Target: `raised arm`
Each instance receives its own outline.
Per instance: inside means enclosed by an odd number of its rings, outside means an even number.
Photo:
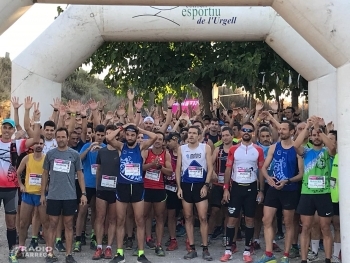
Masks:
[[[11,103],[13,107],[14,111],[14,119],[16,127],[17,132],[18,131],[22,130],[22,128],[19,121],[19,114],[18,110],[22,105],[22,103],[19,103],[19,97],[12,97],[11,99]]]
[[[172,107],[175,102],[175,97],[173,96],[171,96],[167,101],[168,108],[167,111],[166,121],[165,122],[160,129],[161,132],[165,133],[167,129],[171,122],[172,118]]]
[[[306,125],[303,131],[301,132],[300,133],[296,139],[293,143],[294,146],[299,156],[304,154],[304,150],[303,143],[304,139],[309,132],[309,130],[311,127],[313,123],[311,118],[309,118],[306,123]]]

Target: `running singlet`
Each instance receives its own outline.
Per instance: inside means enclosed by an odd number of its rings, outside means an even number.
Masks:
[[[222,185],[224,184],[224,175],[226,167],[227,157],[228,157],[228,153],[225,152],[223,148],[223,146],[222,144],[219,148],[219,150],[217,156],[216,169],[218,180],[218,182],[213,184],[217,184]]]
[[[332,202],[335,203],[339,203],[339,190],[338,171],[338,154],[336,154],[333,161],[331,174],[330,183],[330,187]]]
[[[121,152],[120,161],[120,173],[117,179],[117,182],[121,184],[136,184],[143,183],[142,171],[142,167],[143,159],[141,154],[140,145],[138,144],[133,148],[129,148],[126,142],[124,145]]]
[[[171,163],[173,172],[171,176],[166,176],[166,174],[164,178],[165,180],[165,189],[172,192],[176,192],[177,190],[177,186],[176,182],[175,173],[177,161],[177,156],[175,156],[172,150],[169,150],[169,151],[171,158]]]
[[[28,161],[26,166],[26,170],[25,185],[26,193],[38,195],[42,194],[41,193],[41,181],[42,177],[43,167],[45,156],[44,154],[41,159],[41,160],[38,161],[34,159],[33,154],[29,154],[28,157]]]
[[[265,146],[258,142],[257,141],[257,145],[260,146],[263,150],[265,160],[266,158],[267,157],[270,146]],[[272,170],[273,164],[273,160],[272,160],[268,168],[267,167],[267,172],[269,176],[273,176],[273,168]]]
[[[273,156],[273,176],[279,181],[283,180],[287,180],[297,175],[298,173],[298,168],[297,153],[294,147],[288,149],[284,149],[279,141],[276,145],[275,150]],[[280,190],[287,191],[294,191],[298,189],[297,183],[284,184],[286,185]]]
[[[234,181],[238,183],[247,184],[257,181],[258,168],[260,170],[264,162],[264,156],[262,148],[252,143],[251,145],[246,146],[241,143],[230,148],[226,165],[226,167],[232,167],[232,171],[231,178]]]
[[[151,168],[144,172],[144,188],[151,189],[164,189],[164,181],[162,172],[159,170]],[[153,149],[148,149],[148,153],[147,157],[145,161],[145,164],[152,163],[154,159],[159,158],[159,164],[163,166],[164,167],[165,166],[166,152],[164,149],[159,155],[154,154],[152,150]]]
[[[331,162],[333,158],[330,156],[327,149],[323,148],[320,150],[315,150],[311,148],[304,147],[304,155],[303,153],[304,161],[304,174],[303,176],[301,194],[321,194],[330,193]]]
[[[181,146],[182,164],[182,182],[189,183],[201,183],[205,182],[207,173],[206,150],[205,152],[206,145],[200,142],[196,149],[190,149],[187,144]]]
[[[0,188],[17,188],[19,187],[17,177],[16,168],[12,165],[11,161],[11,157],[10,150],[11,142],[5,143],[0,140]],[[16,147],[18,156],[22,154],[26,150],[25,147],[26,139],[21,139],[23,140],[16,140]]]

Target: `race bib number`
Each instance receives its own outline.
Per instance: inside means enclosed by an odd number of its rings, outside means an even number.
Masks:
[[[41,181],[42,175],[40,174],[29,174],[29,185],[36,186],[41,186]]]
[[[325,188],[325,176],[309,176],[308,181],[308,188],[315,189],[321,189]]]
[[[91,167],[91,173],[92,175],[96,175],[97,168],[97,164],[92,164]]]
[[[160,178],[160,173],[162,173],[158,170],[147,170],[145,175],[145,179],[146,178],[150,180],[156,181],[158,182]]]
[[[218,177],[218,183],[223,184],[224,184],[224,175],[219,174]]]
[[[53,170],[59,172],[68,173],[70,172],[71,162],[72,161],[63,160],[59,159],[55,159],[54,162]]]
[[[238,168],[237,173],[237,179],[242,180],[250,180],[251,178],[251,170],[249,169],[242,168]]]
[[[166,185],[165,184],[165,189],[172,192],[176,192],[177,191],[177,187],[176,186]]]
[[[115,176],[112,176],[102,175],[101,184],[102,187],[112,188],[116,188],[116,185],[117,181]]]
[[[203,178],[203,169],[202,167],[190,166],[188,168],[188,173],[190,178]]]
[[[336,186],[336,178],[331,177],[330,180],[330,186],[333,190]]]
[[[125,175],[128,176],[140,176],[140,164],[125,164]]]

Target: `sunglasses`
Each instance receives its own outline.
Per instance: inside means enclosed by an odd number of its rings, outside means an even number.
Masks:
[[[252,129],[244,128],[242,128],[241,131],[245,133],[251,133],[254,131]]]

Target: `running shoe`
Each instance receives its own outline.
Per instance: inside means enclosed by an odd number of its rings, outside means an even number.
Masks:
[[[155,252],[157,256],[165,256],[165,253],[162,247],[161,246],[157,246],[155,249]]]
[[[92,260],[98,260],[104,258],[104,256],[102,248],[97,248],[93,256],[92,255]]]
[[[254,261],[254,263],[277,263],[277,261],[274,255],[273,255],[270,257],[269,257],[264,253],[261,258],[257,259],[259,260]]]
[[[273,243],[273,252],[281,252],[282,251],[280,247],[275,243]]]
[[[207,249],[203,251],[202,254],[202,258],[207,261],[212,261],[213,259],[208,250]]]
[[[244,251],[243,256],[243,261],[247,263],[253,262],[253,260],[251,256],[251,253],[248,251]]]
[[[56,242],[55,245],[55,249],[59,252],[66,252],[66,249],[63,244],[61,240],[60,240]]]
[[[192,259],[197,257],[197,252],[195,250],[192,250],[188,251],[188,252],[184,257],[184,259]]]
[[[169,251],[173,251],[178,249],[178,244],[176,239],[171,239],[169,245],[168,245],[166,250]]]
[[[317,261],[318,259],[318,252],[317,254],[312,251],[309,251],[308,254],[307,258],[309,262]]]
[[[289,254],[289,258],[295,259],[294,258],[300,257],[300,254],[299,249],[295,248],[296,247],[291,247]]]
[[[77,253],[75,252],[81,252],[82,248],[82,246],[81,241],[77,241],[74,243],[73,252]]]
[[[151,263],[145,256],[143,253],[142,255],[140,255],[137,259],[137,263]]]
[[[222,262],[226,262],[232,259],[232,252],[230,251],[225,251],[224,255],[220,258],[221,263]]]

